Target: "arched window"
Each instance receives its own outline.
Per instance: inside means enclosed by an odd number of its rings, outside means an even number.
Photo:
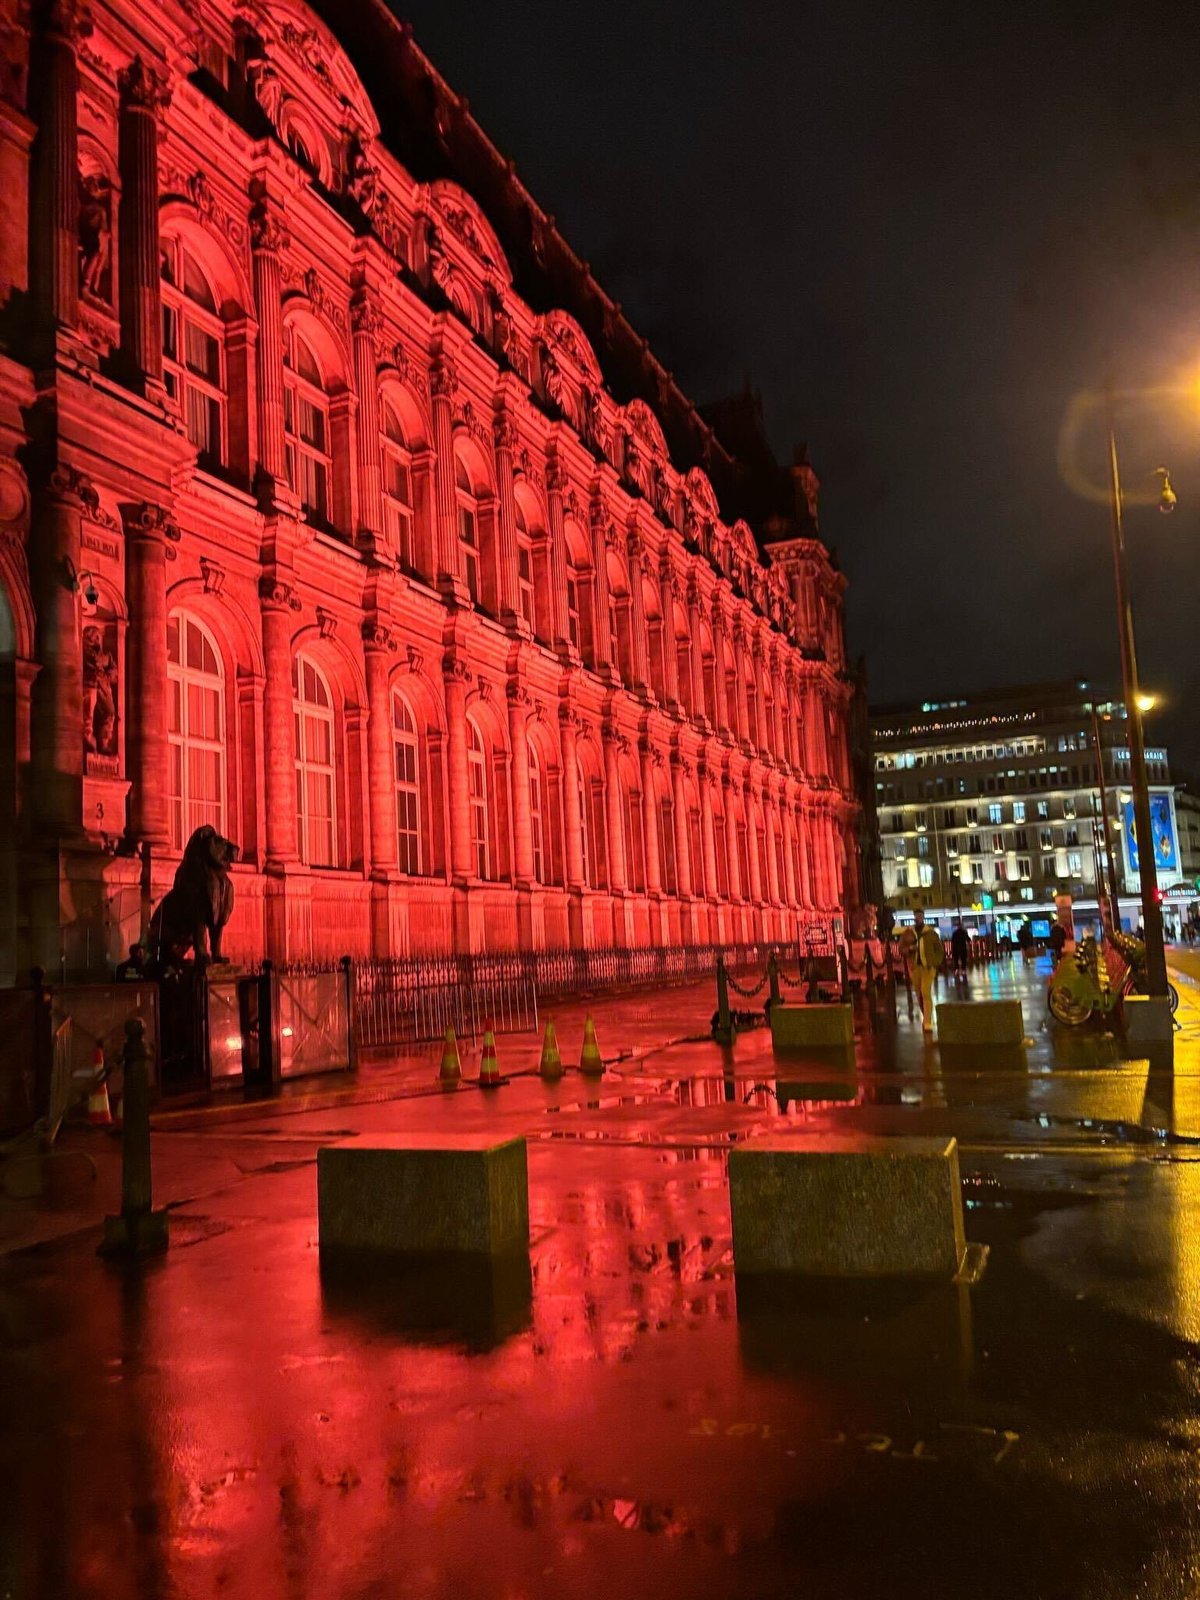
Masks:
[[[168,393],[180,412],[189,439],[199,452],[198,463],[205,470],[218,469],[228,464],[224,327],[210,282],[196,259],[178,238],[165,240],[162,247],[162,298],[164,382]]]
[[[490,878],[489,821],[489,793],[486,752],[482,737],[474,721],[467,717],[468,787],[472,856],[477,877],[484,880]]]
[[[515,520],[517,555],[517,587],[519,611],[533,635],[537,636],[534,573],[534,556],[533,541],[523,509],[518,499],[515,505]]]
[[[421,846],[421,819],[418,746],[416,730],[408,704],[400,693],[392,692],[392,726],[399,871],[409,875],[419,875],[422,871]]]
[[[456,453],[455,460],[457,523],[463,575],[473,604],[478,604],[480,597],[480,548],[478,503],[468,468],[461,455]]]
[[[284,338],[284,412],[287,474],[289,483],[298,496],[306,516],[316,524],[328,527],[330,520],[330,474],[331,470],[329,401],[319,361],[309,344],[293,326],[287,326]]]
[[[294,658],[292,672],[297,810],[297,836],[301,861],[310,866],[336,866],[335,745],[334,708],[328,685],[318,666],[301,653]]]
[[[182,850],[194,829],[207,824],[225,833],[225,781],[224,676],[218,650],[206,628],[187,612],[177,611],[169,618],[167,630],[169,701],[169,797],[170,837],[173,849]]]
[[[535,747],[531,743],[528,750],[530,794],[530,823],[534,880],[540,884],[548,883],[544,818],[542,773],[540,760]]]
[[[415,551],[413,535],[413,498],[411,457],[397,411],[385,401],[382,405],[382,472],[384,499],[385,531],[401,568],[407,571],[415,570]]]

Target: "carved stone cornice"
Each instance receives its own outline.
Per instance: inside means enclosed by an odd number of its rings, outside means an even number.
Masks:
[[[506,698],[510,705],[521,707],[528,706],[532,701],[532,696],[524,684],[511,680],[506,687]]]
[[[459,380],[457,366],[452,357],[444,355],[435,360],[431,373],[431,392],[434,398],[452,400],[457,392]]]
[[[364,649],[368,652],[394,653],[398,646],[398,640],[394,632],[381,622],[366,619],[361,626],[361,633]]]
[[[515,451],[519,441],[519,434],[515,423],[508,415],[503,413],[496,416],[493,423],[493,443],[496,450]]]
[[[447,682],[457,682],[469,687],[474,681],[474,676],[467,662],[455,652],[449,651],[443,655],[443,675]]]
[[[375,300],[364,290],[359,289],[353,297],[350,308],[351,331],[357,335],[363,335],[376,342],[384,324],[384,316]]]
[[[169,512],[161,506],[148,502],[122,505],[120,509],[122,520],[127,538],[180,542],[181,531],[171,522]]]

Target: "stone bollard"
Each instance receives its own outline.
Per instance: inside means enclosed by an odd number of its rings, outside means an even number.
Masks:
[[[122,1208],[119,1215],[106,1217],[99,1252],[103,1255],[141,1256],[163,1252],[168,1246],[167,1210],[153,1210],[150,1127],[150,1083],[144,1025],[140,1019],[132,1018],[125,1022],[126,1038],[122,1053],[124,1077],[122,1144]]]

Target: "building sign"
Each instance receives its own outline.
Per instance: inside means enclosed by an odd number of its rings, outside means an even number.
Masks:
[[[1172,794],[1159,791],[1150,793],[1151,833],[1153,842],[1155,866],[1158,874],[1179,874],[1179,852]],[[1127,878],[1137,878],[1140,884],[1140,842],[1137,838],[1134,817],[1134,805],[1132,799],[1122,799],[1122,834]]]

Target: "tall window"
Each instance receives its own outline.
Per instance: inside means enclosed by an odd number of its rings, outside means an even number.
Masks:
[[[224,833],[225,759],[224,718],[224,678],[218,653],[205,627],[183,611],[172,614],[167,629],[168,650],[170,783],[169,804],[171,845],[181,851],[194,829],[207,824]]]
[[[589,835],[589,857],[592,867],[591,886],[604,889],[608,885],[607,866],[607,842],[604,791],[601,782],[594,780],[585,784],[589,799],[587,831]]]
[[[663,892],[670,894],[677,893],[677,879],[673,807],[670,799],[662,798],[658,805],[658,832],[661,880]]]
[[[535,747],[531,744],[528,750],[528,758],[530,793],[530,824],[534,880],[541,885],[547,882],[546,870],[542,775],[540,761]]]
[[[298,845],[302,862],[314,866],[336,866],[336,843],[334,713],[329,687],[319,668],[301,653],[294,658],[292,672]]]
[[[489,835],[488,823],[489,801],[485,746],[475,722],[467,718],[468,749],[468,789],[471,835],[472,858],[477,877],[485,880],[490,877]]]
[[[404,698],[394,691],[392,698],[392,727],[399,871],[409,875],[419,875],[421,871],[419,757],[417,734],[410,710]]]
[[[458,533],[464,576],[472,603],[478,605],[480,594],[480,562],[478,506],[468,469],[461,456],[455,456],[457,516]]]
[[[385,531],[402,568],[411,571],[414,565],[412,474],[411,459],[397,412],[385,401],[382,408],[382,472],[384,497]]]
[[[636,891],[644,891],[645,883],[641,793],[631,789],[627,795],[624,813],[624,837],[626,868],[628,887]]]
[[[534,580],[534,561],[533,544],[524,513],[518,501],[515,510],[517,556],[517,573],[518,605],[520,613],[530,630],[536,634],[536,622]]]
[[[284,338],[284,412],[287,474],[289,483],[298,496],[305,514],[314,522],[328,524],[330,509],[329,489],[331,460],[329,440],[329,403],[319,362],[311,348],[294,327],[287,327]]]
[[[165,241],[162,251],[162,299],[164,379],[168,394],[178,407],[189,439],[199,452],[199,466],[209,470],[223,466],[227,462],[224,327],[209,281],[197,261],[178,239]]]

